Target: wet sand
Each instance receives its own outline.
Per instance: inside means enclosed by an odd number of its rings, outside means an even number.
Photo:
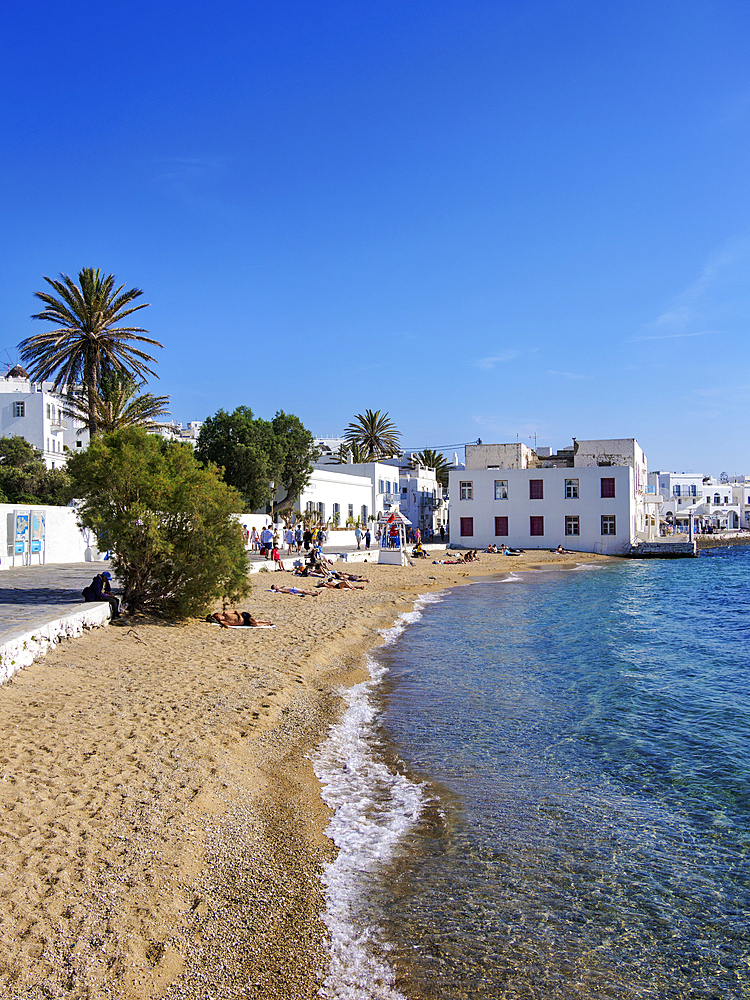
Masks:
[[[0,998],[39,998],[267,998],[316,998],[327,966],[320,871],[334,851],[324,832],[328,819],[307,754],[320,743],[343,706],[336,690],[364,678],[364,654],[419,594],[469,582],[472,577],[551,565],[598,561],[607,557],[529,551],[519,558],[480,554],[480,561],[462,566],[435,565],[428,560],[403,568],[357,563],[347,569],[370,578],[363,591],[324,591],[315,599],[269,593],[270,583],[292,583],[291,574],[257,574],[243,607],[278,624],[276,629],[222,629],[197,620],[177,624],[135,618],[63,643],[0,689]]]

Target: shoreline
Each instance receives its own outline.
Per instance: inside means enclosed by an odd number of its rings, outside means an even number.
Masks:
[[[288,1000],[317,997],[328,965],[321,870],[336,854],[324,831],[329,819],[308,755],[319,746],[344,707],[337,690],[367,678],[366,653],[380,644],[379,629],[388,628],[424,594],[518,571],[610,561],[609,557],[575,552],[564,556],[533,549],[517,559],[481,553],[479,562],[460,566],[435,565],[426,560],[404,568],[365,563],[352,567],[371,579],[364,591],[325,591],[316,599],[274,594],[265,589],[279,576],[254,575],[245,607],[277,622],[276,630],[226,630],[195,620],[180,625],[138,620],[86,634],[20,671],[0,692],[0,836],[6,861],[0,881],[0,986],[14,996],[172,998],[260,996]]]

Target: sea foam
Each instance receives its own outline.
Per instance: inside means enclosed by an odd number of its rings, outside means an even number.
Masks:
[[[337,859],[324,867],[323,882],[326,890],[327,908],[322,916],[329,933],[330,969],[319,995],[333,1000],[405,1000],[394,984],[395,978],[387,959],[388,945],[375,919],[364,911],[369,889],[383,865],[391,859],[400,841],[415,824],[423,808],[426,798],[423,786],[390,769],[381,757],[376,730],[379,713],[373,696],[388,671],[373,655],[367,658],[370,679],[340,692],[348,706],[341,720],[331,730],[326,740],[311,760],[322,787],[322,798],[334,812],[326,831],[338,849]],[[385,644],[393,643],[408,625],[420,619],[423,606],[441,599],[438,595],[424,595],[416,602],[414,610],[401,615],[392,628],[381,631]]]

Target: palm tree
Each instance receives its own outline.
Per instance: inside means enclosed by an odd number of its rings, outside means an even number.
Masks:
[[[146,343],[161,347],[160,342],[142,335],[149,332],[142,328],[118,325],[127,317],[149,304],[130,305],[144,293],[136,287],[123,292],[124,284],[116,288],[114,275],[105,276],[99,269],[85,268],[79,272],[77,285],[68,275],[60,274],[60,280],[43,277],[57,294],[34,292],[45,305],[44,311],[31,317],[55,323],[55,329],[26,339],[19,345],[22,359],[30,363],[32,379],[41,381],[54,377],[53,388],[57,392],[64,388],[70,395],[77,386],[82,386],[88,406],[86,421],[90,436],[94,438],[99,430],[96,401],[103,373],[107,370],[141,378],[156,374],[145,364],[155,360],[152,356],[132,346],[132,342]]]
[[[358,444],[367,456],[365,461],[371,461],[386,457],[390,457],[399,452],[400,434],[388,414],[377,411],[366,410],[364,415],[358,414],[345,430],[344,439],[349,445]]]
[[[155,396],[150,393],[139,393],[145,383],[136,383],[132,376],[118,372],[107,371],[101,376],[100,387],[94,398],[94,407],[98,433],[106,433],[128,426],[153,427],[156,417],[169,415],[170,411],[166,408],[170,401],[168,396]],[[91,410],[86,389],[78,387],[66,394],[63,409],[66,415],[87,424]]]
[[[435,469],[437,481],[440,485],[447,488],[448,484],[448,472],[450,465],[443,454],[432,449],[425,449],[416,455],[416,460],[423,466]]]
[[[357,464],[368,462],[368,454],[365,449],[355,442],[348,444],[342,444],[334,455],[335,463],[340,464],[349,464],[350,458],[352,463]]]

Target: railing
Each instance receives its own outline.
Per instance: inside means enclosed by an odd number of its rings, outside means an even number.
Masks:
[[[392,536],[385,532],[381,537],[380,543],[380,547],[386,549],[396,549],[400,548],[400,539],[398,535]]]
[[[67,429],[67,420],[61,419],[52,419],[50,422],[50,428],[52,432],[54,432]]]

